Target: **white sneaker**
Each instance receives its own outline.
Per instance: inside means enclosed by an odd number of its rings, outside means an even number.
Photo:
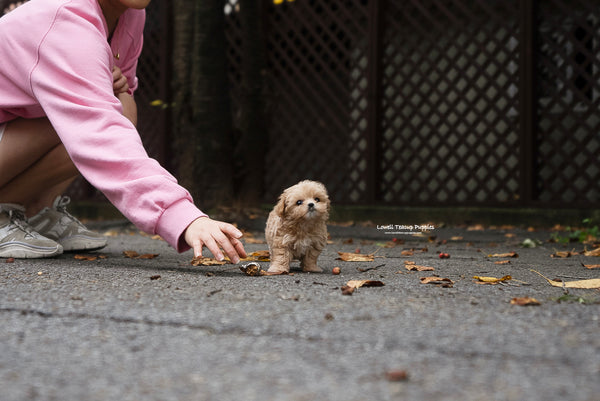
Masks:
[[[40,258],[56,256],[64,252],[61,245],[54,241],[41,235],[33,230],[28,224],[24,216],[25,208],[22,206],[14,204],[0,204],[0,257],[10,258]]]
[[[104,236],[89,230],[76,218],[66,211],[66,207],[70,202],[70,198],[66,196],[58,196],[55,200],[52,207],[45,208],[34,216],[28,219],[28,221],[32,228],[42,235],[51,239],[62,245],[64,251],[70,251],[95,250],[103,248],[107,245],[107,240]]]

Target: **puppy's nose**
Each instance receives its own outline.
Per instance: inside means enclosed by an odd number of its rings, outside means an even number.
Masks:
[[[314,207],[314,202],[313,204],[312,202],[308,204],[308,208],[311,209],[315,208]]]

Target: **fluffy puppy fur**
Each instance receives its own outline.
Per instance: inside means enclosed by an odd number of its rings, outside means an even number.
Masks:
[[[310,272],[319,272],[323,271],[317,265],[317,259],[327,242],[327,232],[326,223],[329,217],[330,201],[325,186],[320,182],[305,180],[285,190],[280,196],[277,204],[268,216],[265,234],[269,248],[271,262],[268,271],[275,273],[289,272],[292,259],[299,259],[303,271]]]

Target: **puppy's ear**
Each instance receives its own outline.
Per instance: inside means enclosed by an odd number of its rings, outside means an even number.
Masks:
[[[286,198],[285,193],[279,197],[278,202],[274,207],[274,211],[278,216],[283,218],[285,213],[285,204]]]

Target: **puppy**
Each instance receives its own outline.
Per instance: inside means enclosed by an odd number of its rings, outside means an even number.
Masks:
[[[271,262],[268,271],[274,273],[290,272],[290,262],[294,259],[299,259],[304,272],[319,272],[323,270],[317,266],[317,259],[327,242],[327,232],[326,223],[329,217],[330,201],[325,186],[320,182],[305,180],[285,190],[280,196],[278,202],[267,218],[265,235],[269,249]]]

